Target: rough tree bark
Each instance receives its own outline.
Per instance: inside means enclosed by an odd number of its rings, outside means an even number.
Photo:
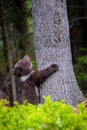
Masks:
[[[85,99],[78,86],[76,81],[73,69],[72,63],[71,52],[69,34],[69,29],[67,16],[66,1],[67,0],[32,0],[33,11],[34,25],[35,46],[36,57],[37,61],[38,69],[43,69],[47,67],[49,65],[53,63],[57,63],[59,65],[59,69],[57,73],[56,73],[51,77],[44,83],[42,84],[41,91],[41,97],[43,96],[44,95],[51,95],[52,99],[52,100],[56,101],[59,100],[64,99],[66,103],[68,103],[72,105],[75,105]],[[41,98],[41,101],[42,103],[43,101],[43,99]]]

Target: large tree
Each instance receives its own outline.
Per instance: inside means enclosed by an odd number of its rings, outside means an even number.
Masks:
[[[40,92],[41,96],[41,102],[43,102],[43,95],[51,95],[52,99],[55,101],[59,100],[64,99],[66,103],[68,103],[72,105],[75,105],[85,99],[79,88],[76,81],[73,69],[72,62],[71,54],[69,30],[67,15],[66,0],[32,0],[33,11],[34,27],[35,49],[37,62],[38,69],[43,69],[47,67],[49,65],[53,63],[57,63],[59,66],[59,70],[43,84],[42,85]]]

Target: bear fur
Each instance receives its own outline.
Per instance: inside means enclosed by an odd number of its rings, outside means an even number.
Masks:
[[[45,82],[48,77],[52,75],[52,74],[58,70],[58,66],[57,64],[53,64],[51,65],[47,68],[43,70],[37,71],[39,70],[35,70],[35,72],[32,68],[32,64],[31,59],[27,54],[23,59],[19,60],[15,65],[12,71],[12,74],[18,77],[19,79],[20,91],[19,89],[18,96],[18,101],[20,104],[23,103],[24,100],[27,100],[29,103],[36,104],[39,102],[39,98],[38,89],[39,88],[41,83]]]

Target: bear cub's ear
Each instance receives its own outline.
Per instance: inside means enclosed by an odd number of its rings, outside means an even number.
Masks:
[[[24,62],[30,62],[31,60],[31,58],[27,55],[26,54],[22,60]]]
[[[32,70],[32,63],[31,58],[27,55],[25,55],[23,59],[21,61],[26,64],[28,64],[30,70],[31,68]]]

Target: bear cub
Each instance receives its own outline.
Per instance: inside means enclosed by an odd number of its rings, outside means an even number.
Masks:
[[[18,77],[19,79],[20,91],[19,89],[18,96],[18,101],[20,104],[23,103],[24,100],[26,100],[31,103],[33,104],[37,104],[39,102],[39,98],[38,91],[37,91],[40,86],[41,82],[42,83],[50,76],[55,72],[58,70],[58,66],[57,64],[53,64],[49,66],[49,67],[43,70],[37,71],[39,70],[35,70],[35,72],[32,68],[32,64],[31,59],[27,54],[23,59],[19,60],[15,65],[12,71],[12,74]]]

